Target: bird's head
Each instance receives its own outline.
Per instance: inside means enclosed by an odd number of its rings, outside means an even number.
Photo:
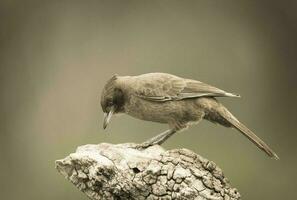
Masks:
[[[122,90],[120,88],[117,82],[118,76],[114,74],[108,81],[104,87],[101,96],[101,106],[104,113],[104,117],[103,128],[105,129],[109,123],[113,114],[119,113],[123,111],[124,101],[124,94]]]

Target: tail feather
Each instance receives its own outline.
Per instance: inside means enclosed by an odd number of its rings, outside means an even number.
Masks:
[[[216,116],[217,114],[216,120],[218,117],[219,116],[223,118],[221,121],[222,122],[221,124],[225,126],[230,126],[230,125],[234,127],[238,130],[251,141],[259,148],[263,151],[269,156],[277,160],[279,159],[279,158],[275,152],[263,141],[255,134],[250,130],[243,124],[236,119],[224,106],[220,105],[218,109],[216,109]],[[218,122],[217,120],[215,121]]]
[[[251,141],[262,150],[269,156],[277,160],[279,159],[279,158],[275,152],[263,141],[255,134],[244,125],[238,121],[230,119],[228,121],[238,130]]]

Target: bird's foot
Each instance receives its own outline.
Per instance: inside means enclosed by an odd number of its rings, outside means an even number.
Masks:
[[[154,143],[144,142],[143,143],[134,145],[132,148],[140,150],[142,150],[154,145],[156,145]]]
[[[161,145],[163,143],[171,136],[177,131],[175,130],[168,130],[164,132],[152,138],[151,138],[144,142],[140,144],[135,145],[133,148],[138,149],[145,149],[151,146],[156,145]]]

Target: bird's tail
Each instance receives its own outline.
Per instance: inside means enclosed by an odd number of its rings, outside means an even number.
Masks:
[[[210,113],[206,114],[205,118],[213,122],[229,127],[233,127],[237,129],[238,130],[251,141],[259,148],[263,151],[269,156],[277,160],[279,159],[279,158],[275,152],[263,141],[243,124],[236,119],[223,105],[218,103],[218,107],[215,109],[210,111]]]

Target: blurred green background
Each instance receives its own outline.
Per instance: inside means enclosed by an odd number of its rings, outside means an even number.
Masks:
[[[1,91],[0,106],[1,110],[0,133],[0,199],[41,199],[45,200],[58,199],[88,199],[55,171],[54,161],[74,151],[78,145],[106,142],[115,143],[140,142],[166,129],[166,125],[142,121],[123,115],[114,119],[106,131],[102,130],[102,113],[99,101],[101,90],[106,82],[113,74],[126,75],[136,75],[149,72],[166,72],[208,83],[228,91],[241,94],[242,99],[220,99],[242,121],[253,130],[277,152],[281,159],[277,161],[270,159],[236,131],[212,124],[205,121],[170,139],[164,146],[168,149],[186,147],[215,162],[222,168],[234,187],[237,187],[244,198],[256,200],[296,199],[297,136],[296,132],[297,70],[297,1],[237,1],[233,0],[175,1],[171,0],[145,1],[87,1],[66,1],[62,0],[40,1],[0,0],[0,83]]]

